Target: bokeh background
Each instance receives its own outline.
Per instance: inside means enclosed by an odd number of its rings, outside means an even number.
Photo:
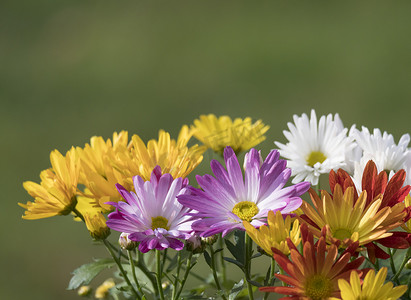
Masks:
[[[95,257],[106,257],[105,249],[93,245],[84,225],[73,222],[70,217],[58,217],[34,221],[21,220],[23,209],[16,204],[30,200],[21,183],[27,180],[39,181],[39,172],[49,167],[49,152],[55,148],[65,153],[71,146],[83,146],[93,134],[109,138],[113,131],[125,130],[138,134],[145,140],[156,138],[159,129],[165,129],[175,137],[181,126],[206,113],[261,119],[271,126],[265,142],[259,145],[265,156],[273,146],[273,140],[285,141],[282,132],[294,114],[308,113],[312,107],[320,114],[339,113],[346,126],[354,124],[380,128],[393,134],[397,141],[402,134],[410,131],[411,61],[410,17],[411,1],[401,1],[376,3],[323,1],[313,2],[285,1],[281,2],[161,1],[94,1],[64,0],[0,1],[0,81],[1,183],[2,191],[0,215],[0,299],[30,299],[35,300],[76,299],[75,292],[66,290],[72,270]],[[203,164],[199,172],[208,168]],[[207,153],[204,163],[210,158]]]

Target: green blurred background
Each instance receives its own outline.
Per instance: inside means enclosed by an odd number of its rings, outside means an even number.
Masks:
[[[2,1],[0,5],[0,86],[1,178],[2,193],[0,265],[0,299],[76,299],[75,292],[65,290],[72,270],[95,257],[106,257],[105,250],[93,244],[84,226],[65,216],[35,221],[21,220],[23,209],[16,204],[30,200],[21,183],[27,180],[39,181],[39,172],[50,166],[48,153],[55,148],[65,153],[72,145],[83,146],[93,134],[109,138],[113,131],[126,130],[140,135],[145,141],[157,137],[158,129],[164,129],[176,136],[180,127],[204,113],[261,119],[271,126],[265,142],[259,146],[265,156],[273,146],[273,140],[285,141],[282,132],[294,114],[308,113],[312,107],[320,114],[338,112],[347,127],[353,124],[378,127],[394,134],[396,140],[410,129],[409,115],[411,90],[410,73],[411,60],[410,17],[411,2],[307,2],[287,1],[281,2],[161,1],[38,1]],[[208,154],[199,172],[207,169],[207,161],[212,154]]]

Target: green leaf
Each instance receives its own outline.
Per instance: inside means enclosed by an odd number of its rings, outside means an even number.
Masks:
[[[244,270],[244,264],[234,259],[227,257],[223,257],[224,260],[228,262],[232,263],[236,265],[242,270]]]
[[[88,264],[83,265],[73,271],[73,276],[70,281],[69,285],[67,289],[70,290],[76,289],[82,285],[86,285],[90,283],[94,277],[95,277],[104,269],[112,267],[116,263],[111,259],[105,258],[107,259],[97,259],[93,262]]]
[[[208,267],[212,268],[211,259],[211,258],[208,252],[206,251],[203,252],[206,263],[210,266]]]
[[[224,240],[228,250],[234,257],[237,261],[244,265],[244,255],[245,257],[244,249],[243,245],[239,244],[235,245],[230,241],[226,239]]]
[[[229,300],[234,300],[239,293],[241,292],[244,287],[244,282],[242,278],[241,281],[235,284],[234,285],[230,292],[229,296]]]

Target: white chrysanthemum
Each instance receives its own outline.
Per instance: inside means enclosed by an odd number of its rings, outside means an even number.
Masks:
[[[409,134],[404,134],[400,139],[399,143],[396,144],[392,135],[384,131],[383,133],[378,129],[374,129],[372,135],[367,127],[362,127],[362,132],[355,128],[350,134],[354,139],[363,152],[362,156],[359,162],[355,163],[354,174],[353,178],[356,185],[361,186],[361,178],[366,164],[369,160],[373,160],[375,162],[378,172],[386,171],[390,179],[395,172],[401,169],[408,170],[411,166],[411,152],[407,148],[410,141],[410,137]]]
[[[275,141],[276,146],[279,147],[282,156],[288,159],[287,166],[291,169],[294,176],[293,183],[297,183],[304,180],[309,181],[314,185],[318,184],[320,174],[327,173],[334,169],[342,168],[346,166],[345,158],[347,153],[351,151],[354,147],[354,143],[352,142],[352,138],[347,136],[348,129],[344,127],[338,114],[333,115],[322,116],[317,124],[316,112],[312,109],[310,120],[305,113],[301,117],[293,115],[294,123],[287,123],[289,130],[283,132],[288,141],[285,145]]]

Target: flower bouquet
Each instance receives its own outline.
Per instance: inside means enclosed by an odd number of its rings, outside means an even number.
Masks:
[[[74,220],[85,224],[93,240],[107,249],[108,257],[99,258],[74,270],[68,289],[77,291],[79,296],[101,299],[254,299],[307,299],[410,299],[411,273],[411,208],[410,185],[411,151],[407,149],[411,137],[404,135],[396,145],[392,135],[375,128],[372,134],[366,127],[346,129],[337,114],[317,117],[314,109],[310,115],[295,116],[284,133],[287,143],[274,142],[279,150],[272,150],[265,156],[254,147],[263,141],[268,127],[260,121],[252,122],[251,118],[233,120],[227,116],[201,115],[190,127],[183,126],[176,140],[161,129],[158,139],[144,143],[138,135],[128,136],[127,132],[114,133],[111,140],[94,136],[84,147],[73,147],[63,156],[57,149],[50,153],[51,168],[40,172],[41,184],[28,181],[22,184],[34,201],[19,205],[25,209],[23,219],[31,220],[69,214]],[[196,175],[194,183],[186,178],[200,164],[207,149],[214,151],[218,157],[210,162],[211,174]],[[102,283],[92,282],[100,272],[110,268],[115,272]],[[328,177],[329,189],[321,189],[320,182],[321,177]],[[188,145],[193,137],[203,144]]]

